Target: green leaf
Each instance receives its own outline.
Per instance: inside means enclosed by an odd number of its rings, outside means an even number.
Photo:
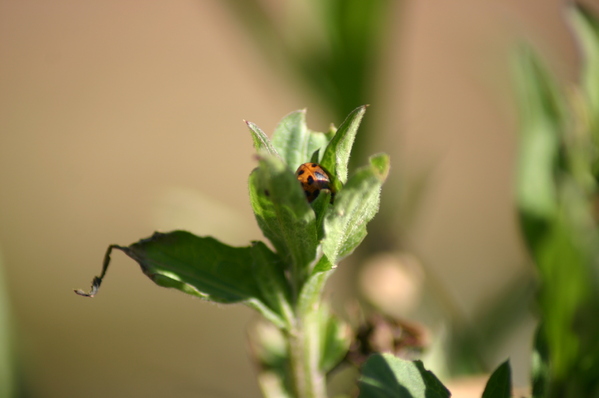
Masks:
[[[246,123],[251,132],[254,146],[257,152],[279,157],[280,155],[272,144],[270,140],[262,130],[258,126],[251,122],[246,121]]]
[[[374,354],[364,364],[359,382],[360,390],[359,398],[448,398],[451,394],[432,372],[425,369],[421,361],[409,361],[398,358],[390,354]]]
[[[323,155],[321,166],[335,176],[343,184],[347,181],[348,173],[348,166],[351,150],[361,121],[366,110],[366,106],[360,106],[350,113],[346,119],[337,130],[335,134],[327,146]],[[334,188],[338,189],[341,187],[337,186]]]
[[[285,320],[285,327],[288,328],[292,324],[293,314],[291,306],[291,287],[284,273],[284,264],[278,255],[270,250],[263,242],[254,242],[252,248],[253,268],[252,275],[256,282],[262,298],[264,302]]]
[[[315,258],[317,245],[317,228],[315,214],[306,199],[304,193],[293,172],[278,158],[270,156],[265,156],[260,159],[260,165],[250,176],[250,199],[258,223],[264,234],[273,244],[285,264],[291,264],[292,280],[300,285],[294,286],[296,292],[306,278],[309,265]]]
[[[511,374],[511,368],[508,360],[507,360],[499,366],[493,373],[487,382],[482,398],[510,398],[512,389]]]
[[[538,300],[542,318],[541,327],[538,338],[546,349],[547,362],[550,373],[548,389],[552,396],[592,396],[591,392],[599,390],[599,384],[596,376],[599,369],[599,342],[596,337],[599,333],[599,322],[596,315],[599,311],[599,271],[596,260],[599,256],[599,238],[589,203],[583,192],[573,179],[563,177],[560,186],[560,206],[556,218],[548,230],[542,246],[540,246],[535,257],[542,282]]]
[[[546,226],[554,216],[557,208],[557,190],[554,177],[558,169],[559,153],[558,149],[561,141],[561,128],[563,121],[563,96],[560,92],[554,79],[534,52],[529,48],[524,47],[518,54],[516,71],[520,116],[520,136],[517,189],[517,200],[523,231],[526,238],[533,248],[542,239]]]
[[[361,242],[367,234],[367,224],[378,211],[380,198],[380,190],[389,172],[389,159],[387,155],[382,154],[371,157],[369,166],[359,168],[343,188],[336,196],[334,204],[325,217],[324,224],[325,236],[322,242],[323,251],[332,265],[336,265],[342,258],[350,254]]]
[[[330,190],[321,190],[319,195],[316,198],[311,204],[312,208],[313,208],[316,215],[316,223],[318,227],[318,241],[322,240],[324,236],[324,219],[327,212],[331,205],[331,200],[332,194]]]
[[[327,280],[332,275],[334,268],[328,261],[327,256],[321,256],[319,262],[317,263],[313,272],[303,286],[298,299],[298,314],[308,314],[317,310],[319,305],[319,300]]]
[[[93,297],[97,292],[108,268],[112,249],[120,250],[139,263],[143,273],[160,286],[174,288],[183,292],[211,301],[221,303],[234,303],[243,302],[259,311],[272,322],[280,326],[285,326],[285,313],[280,313],[282,305],[273,299],[276,294],[283,300],[287,293],[285,286],[279,283],[270,283],[269,288],[284,290],[278,293],[271,292],[266,299],[262,293],[264,287],[258,284],[254,275],[255,268],[264,267],[263,258],[268,257],[272,260],[272,255],[264,253],[266,248],[259,245],[252,247],[232,247],[224,244],[211,237],[198,237],[186,231],[175,231],[167,233],[155,233],[149,238],[141,240],[129,246],[111,245],[107,250],[101,275],[94,279],[91,293],[76,292],[81,295]],[[265,276],[268,272],[264,270],[260,276]],[[270,279],[277,279],[275,275]]]
[[[301,313],[300,331],[295,333],[300,333],[302,337],[296,340],[296,343],[300,345],[301,354],[309,358],[309,362],[314,371],[324,375],[338,365],[347,353],[351,339],[349,326],[333,314],[329,306],[324,301],[318,301],[310,311]]]
[[[330,308],[322,302],[318,311],[320,330],[320,345],[319,349],[320,357],[320,369],[325,373],[333,369],[345,356],[349,348],[351,340],[349,333],[349,327],[335,315],[331,313]]]
[[[313,155],[316,151],[320,149],[324,150],[329,141],[326,135],[322,133],[309,130],[306,124],[306,110],[299,110],[291,113],[281,120],[272,136],[272,144],[287,164],[291,170],[295,171],[301,164],[310,162]]]
[[[576,197],[561,196],[567,202],[561,207],[556,219],[548,231],[546,239],[540,249],[536,258],[543,282],[539,297],[547,341],[552,357],[552,374],[559,379],[566,377],[569,369],[577,359],[578,348],[579,344],[572,328],[577,308],[581,303],[587,292],[584,288],[587,283],[585,270],[587,258],[578,238],[577,233],[569,218],[568,209],[581,208],[583,202],[569,202]]]

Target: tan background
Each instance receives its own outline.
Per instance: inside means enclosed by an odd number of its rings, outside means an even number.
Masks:
[[[130,260],[117,253],[100,295],[91,301],[74,296],[72,288],[87,288],[92,277],[99,272],[105,248],[110,243],[128,244],[157,230],[185,228],[239,245],[260,237],[247,200],[246,179],[254,164],[250,137],[241,119],[251,120],[270,133],[283,114],[307,106],[310,127],[323,130],[330,122],[312,97],[271,70],[240,27],[218,1],[0,1],[0,251],[18,330],[19,346],[26,385],[34,397],[259,397],[245,343],[245,327],[254,314],[241,306],[212,306],[177,292],[155,287]],[[574,80],[577,57],[572,39],[562,19],[560,0],[407,1],[403,12],[393,16],[386,66],[378,78],[380,95],[370,101],[381,136],[373,142],[373,152],[383,149],[393,155],[394,167],[416,172],[435,164],[435,171],[416,222],[406,236],[408,246],[421,256],[466,314],[527,265],[518,236],[511,200],[515,157],[515,119],[509,73],[510,48],[519,36],[540,42],[563,79]],[[531,324],[523,327],[503,350],[499,361],[511,355],[517,384],[525,384]]]

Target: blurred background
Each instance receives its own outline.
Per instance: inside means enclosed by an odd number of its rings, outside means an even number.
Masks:
[[[116,254],[100,294],[93,300],[76,297],[72,288],[87,288],[93,276],[99,273],[105,249],[111,242],[126,245],[160,230],[185,229],[239,246],[261,238],[248,202],[247,177],[255,164],[251,139],[243,120],[253,121],[269,135],[282,117],[293,110],[307,108],[309,127],[322,132],[360,104],[370,104],[357,146],[355,166],[365,162],[367,155],[384,150],[391,155],[393,171],[382,195],[382,209],[361,252],[344,262],[332,280],[331,298],[340,308],[358,298],[392,315],[423,323],[430,333],[427,365],[452,387],[455,397],[468,396],[459,389],[473,381],[479,397],[483,387],[474,375],[487,372],[510,356],[516,386],[527,386],[534,319],[532,306],[533,268],[521,242],[513,201],[517,127],[510,63],[513,47],[522,40],[533,42],[552,63],[553,70],[562,81],[575,81],[579,61],[576,46],[562,14],[567,1],[541,0],[372,1],[369,6],[319,6],[317,1],[53,1],[0,1],[0,320],[1,338],[9,342],[19,396],[38,397],[259,397],[260,393],[246,345],[246,328],[257,315],[245,307],[207,304],[173,290],[158,288],[124,255]],[[348,16],[336,23],[334,15]]]

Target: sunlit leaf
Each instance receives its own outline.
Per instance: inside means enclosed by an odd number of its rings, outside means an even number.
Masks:
[[[258,126],[251,122],[245,121],[251,133],[253,142],[255,148],[258,153],[262,153],[274,156],[280,156],[268,137]]]
[[[349,159],[353,144],[361,121],[366,110],[366,106],[362,106],[355,109],[340,126],[326,148],[321,161],[321,165],[335,176],[343,184],[347,181],[348,173],[348,167]]]
[[[326,216],[324,224],[325,236],[322,242],[323,251],[333,265],[338,263],[342,258],[350,254],[367,235],[366,225],[374,216],[378,210],[380,198],[380,190],[389,172],[389,160],[387,155],[375,155],[370,160],[370,165],[357,170],[340,192],[336,196],[334,204]]]
[[[250,199],[257,221],[265,236],[271,241],[284,262],[290,266],[289,271],[293,273],[296,282],[305,280],[309,265],[316,256],[317,240],[317,230],[315,214],[306,199],[304,193],[293,172],[278,158],[270,156],[265,156],[261,158],[259,166],[250,176]]]
[[[268,319],[280,326],[285,326],[285,314],[279,313],[283,305],[275,302],[274,295],[278,295],[283,300],[289,291],[282,283],[269,283],[270,289],[281,289],[280,293],[270,292],[267,299],[262,294],[263,287],[258,284],[254,275],[255,268],[264,264],[258,263],[254,265],[256,259],[261,262],[261,258],[252,253],[258,250],[263,252],[265,248],[259,247],[232,247],[224,244],[211,237],[198,237],[186,231],[174,231],[169,233],[156,233],[149,238],[141,240],[128,246],[111,245],[107,251],[101,275],[95,278],[90,293],[76,292],[81,295],[94,296],[98,290],[109,266],[111,252],[115,249],[120,250],[140,264],[142,272],[159,286],[168,287],[214,302],[225,303],[234,303],[243,302],[257,309]],[[269,276],[269,279],[281,279],[275,276]],[[261,276],[269,273],[264,269]]]
[[[360,390],[359,398],[447,398],[451,396],[449,392],[433,373],[425,369],[421,361],[409,361],[398,358],[390,354],[374,354],[364,364],[359,382]]]
[[[301,110],[289,114],[278,124],[272,137],[272,144],[287,164],[291,170],[295,171],[301,164],[309,162],[315,152],[320,149],[322,152],[329,141],[325,134],[309,130],[306,124],[306,110]]]

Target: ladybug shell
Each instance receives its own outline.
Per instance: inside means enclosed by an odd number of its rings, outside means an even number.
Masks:
[[[322,189],[327,189],[333,191],[330,179],[327,173],[322,167],[315,163],[306,163],[301,165],[300,165],[295,174],[297,178],[300,182],[309,202],[311,202],[317,198]]]

